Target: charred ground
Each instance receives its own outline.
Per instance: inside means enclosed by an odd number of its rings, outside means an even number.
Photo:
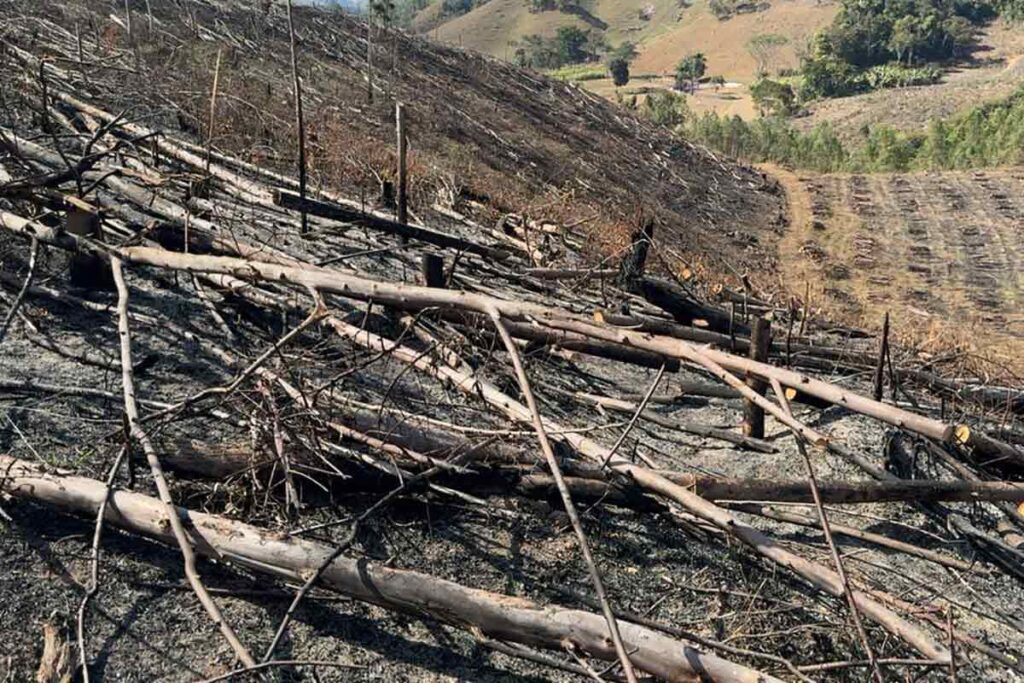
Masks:
[[[364,25],[346,16],[299,12],[301,59],[306,79],[314,187],[373,204],[392,166],[394,95],[411,103],[414,218],[476,246],[514,249],[501,261],[402,241],[363,222],[313,221],[314,235],[299,238],[299,215],[267,200],[294,166],[285,18],[227,2],[153,3],[153,24],[134,2],[132,45],[123,15],[106,3],[4,3],[2,210],[53,230],[65,224],[68,200],[102,203],[101,239],[116,254],[170,232],[172,245],[390,283],[414,281],[423,254],[441,255],[450,269],[449,285],[476,295],[573,312],[578,321],[626,309],[650,324],[673,325],[662,311],[589,269],[623,245],[641,210],[660,219],[653,259],[686,266],[705,284],[743,274],[769,279],[779,198],[761,191],[762,176],[684,144],[584,93],[501,64],[392,34],[380,38],[374,104],[366,104]],[[388,464],[418,464],[365,438],[396,439],[403,423],[442,429],[455,446],[430,452],[436,459],[485,448],[487,472],[510,452],[518,457],[513,474],[545,475],[532,430],[461,384],[436,381],[435,368],[458,368],[517,402],[521,390],[489,322],[357,301],[338,292],[318,295],[247,275],[245,282],[133,263],[127,265],[128,314],[144,419],[206,388],[226,386],[253,362],[271,374],[250,375],[218,401],[173,411],[151,429],[180,505],[261,526],[279,537],[322,523],[336,524],[310,534],[327,545],[343,542],[350,521],[397,485]],[[862,658],[847,606],[730,539],[728,532],[641,495],[635,511],[590,498],[578,502],[613,603],[745,665],[788,679],[793,666]],[[67,234],[42,241],[32,267],[30,240],[5,219],[0,239],[2,311],[12,310],[29,271],[34,279],[0,347],[0,450],[23,460],[102,479],[126,440],[115,294],[70,286]],[[417,570],[497,593],[593,610],[587,573],[557,498],[527,497],[504,479],[471,486],[454,476],[410,490],[362,526],[349,553],[378,566]],[[850,539],[840,546],[857,587],[897,595],[910,604],[900,608],[940,643],[951,604],[959,634],[984,641],[1003,661],[962,645],[961,676],[984,681],[1009,680],[1023,644],[1014,559],[952,530],[967,519],[990,544],[1000,537],[1005,510],[983,503],[950,503],[936,516],[915,505],[894,502],[834,518],[939,551],[960,570]],[[109,529],[102,545],[100,585],[86,621],[86,656],[94,680],[193,680],[229,672],[234,657],[184,582],[179,552]],[[276,657],[333,661],[363,668],[318,671],[322,680],[578,680],[602,664],[577,651],[549,653],[570,672],[494,651],[494,642],[441,618],[395,613],[315,590],[300,607]],[[42,624],[51,623],[68,641],[89,571],[92,524],[58,516],[49,507],[20,499],[0,501],[9,518],[0,534],[0,675],[22,681],[40,665]],[[734,394],[699,395],[712,375],[685,364],[662,383],[653,412],[624,438],[620,453],[660,469],[737,478],[768,477],[802,481],[804,466],[792,435],[771,419],[761,452],[735,449],[741,404]],[[585,394],[638,402],[654,380],[655,370],[565,349],[559,339],[529,339],[539,320],[522,321],[520,349],[544,416],[609,446],[621,437],[631,416],[595,408]],[[777,346],[773,359],[868,393],[863,357],[876,347],[847,329],[837,336],[779,306],[748,297],[738,310],[775,311],[780,325],[796,321],[793,348]],[[255,652],[267,647],[295,588],[222,562],[203,562],[199,570],[241,638]],[[797,406],[797,417],[883,467],[892,430],[844,409]],[[831,561],[818,533],[736,512],[737,519],[773,534],[782,547],[823,566]],[[213,66],[223,49],[214,160],[208,168],[165,153],[185,145],[203,159]],[[811,459],[822,480],[863,479],[847,458],[815,449]],[[916,653],[873,622],[867,632],[878,657],[905,659]],[[136,445],[132,481],[122,472],[117,487],[152,495],[153,481]],[[330,309],[338,327],[310,326],[275,348],[318,302]],[[214,482],[195,467],[241,453],[245,467]],[[985,477],[1018,476],[1012,464],[981,462],[950,448]],[[863,668],[841,666],[802,674],[820,680],[864,680]],[[922,442],[909,474],[943,477]],[[514,238],[489,228],[496,216],[526,216]],[[922,414],[938,416],[938,398],[906,385]],[[932,663],[920,669],[893,664],[895,671],[942,681],[949,673]],[[569,281],[540,280],[540,264],[576,272]],[[401,342],[417,367],[370,334]],[[557,453],[568,468],[579,456],[563,441]],[[100,154],[92,168],[66,174],[91,153]],[[958,399],[958,410],[977,418],[976,407]],[[344,437],[331,423],[360,426]],[[312,680],[309,667],[285,675]],[[102,116],[124,112],[104,129]]]

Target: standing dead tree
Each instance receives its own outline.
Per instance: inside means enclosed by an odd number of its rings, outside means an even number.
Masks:
[[[293,14],[293,5],[292,0],[287,0],[288,32],[289,30],[290,52],[297,137],[297,159],[300,199],[305,200],[307,187],[306,140],[305,121],[303,108],[301,79],[299,73],[296,43],[296,35]],[[307,214],[302,210],[300,233],[305,234],[309,231]]]

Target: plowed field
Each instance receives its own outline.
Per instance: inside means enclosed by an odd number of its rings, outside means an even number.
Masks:
[[[776,172],[791,195],[792,227],[780,246],[783,276],[790,291],[801,295],[809,286],[813,301],[851,321],[877,326],[886,310],[894,313],[899,329],[915,329],[968,342],[975,347],[1015,352],[1024,348],[1024,284],[1019,270],[1024,257],[1024,168],[944,173],[810,176]]]

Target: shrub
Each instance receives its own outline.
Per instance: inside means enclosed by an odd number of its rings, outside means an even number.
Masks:
[[[796,107],[796,95],[792,87],[788,84],[766,78],[762,78],[750,87],[750,92],[753,100],[760,110],[763,116],[767,114],[778,116],[787,116],[793,113]]]
[[[683,89],[688,86],[691,93],[695,91],[696,82],[705,75],[707,68],[707,61],[704,54],[698,52],[684,57],[677,65],[675,74],[676,86],[677,89]]]
[[[474,7],[474,0],[443,0],[441,8],[442,14],[447,17],[458,17],[471,11]]]
[[[648,94],[644,101],[643,110],[645,116],[656,123],[674,128],[687,122],[691,117],[691,113],[685,98],[672,92],[660,90]]]
[[[626,85],[629,81],[629,65],[628,61],[620,57],[613,57],[607,64],[608,70],[612,77],[613,82],[616,87],[621,87]]]

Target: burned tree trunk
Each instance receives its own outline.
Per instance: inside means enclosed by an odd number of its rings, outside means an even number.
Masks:
[[[81,252],[72,253],[69,274],[71,285],[90,291],[113,291],[115,287],[112,276],[104,258],[97,253]],[[68,233],[77,237],[84,237],[98,240],[101,236],[99,214],[79,206],[73,205],[68,208],[65,227]]]
[[[766,362],[771,344],[771,333],[770,322],[764,318],[756,318],[753,328],[750,351],[750,357],[755,361]],[[765,432],[765,416],[764,411],[761,407],[750,401],[745,401],[744,410],[743,434],[749,438],[763,439]],[[747,373],[747,385],[756,392],[763,396],[767,389],[767,383],[755,376]]]
[[[625,289],[632,290],[637,282],[644,274],[646,266],[646,261],[653,238],[655,224],[653,218],[649,218],[644,223],[633,235],[630,248],[623,258],[620,264],[618,278],[618,284]]]
[[[596,658],[612,661],[617,657],[608,640],[605,620],[598,614],[550,605],[542,606],[523,599],[478,590],[418,572],[389,568],[369,560],[334,557],[332,549],[319,543],[268,532],[249,525],[213,515],[176,508],[188,528],[197,553],[219,558],[231,558],[232,563],[281,578],[300,580],[326,563],[320,579],[323,585],[361,601],[410,614],[430,617],[502,640],[559,650],[568,645]],[[690,683],[699,680],[742,683],[781,683],[778,679],[702,652],[686,643],[641,626],[623,621],[621,628],[633,664],[643,671],[671,682]],[[79,514],[94,514],[108,493],[101,481],[44,471],[31,463],[0,455],[0,467],[6,474],[0,485],[5,492]],[[107,521],[129,531],[170,543],[175,542],[162,515],[160,501],[147,496],[116,490],[106,510]]]
[[[725,312],[697,302],[686,290],[676,284],[660,278],[656,278],[646,275],[646,263],[652,245],[655,225],[653,218],[648,218],[632,236],[631,245],[620,263],[617,283],[625,290],[638,294],[650,303],[671,314],[676,321],[683,324],[709,328],[721,332],[731,332],[748,333],[748,328],[737,329],[735,326],[730,330],[730,316]]]

